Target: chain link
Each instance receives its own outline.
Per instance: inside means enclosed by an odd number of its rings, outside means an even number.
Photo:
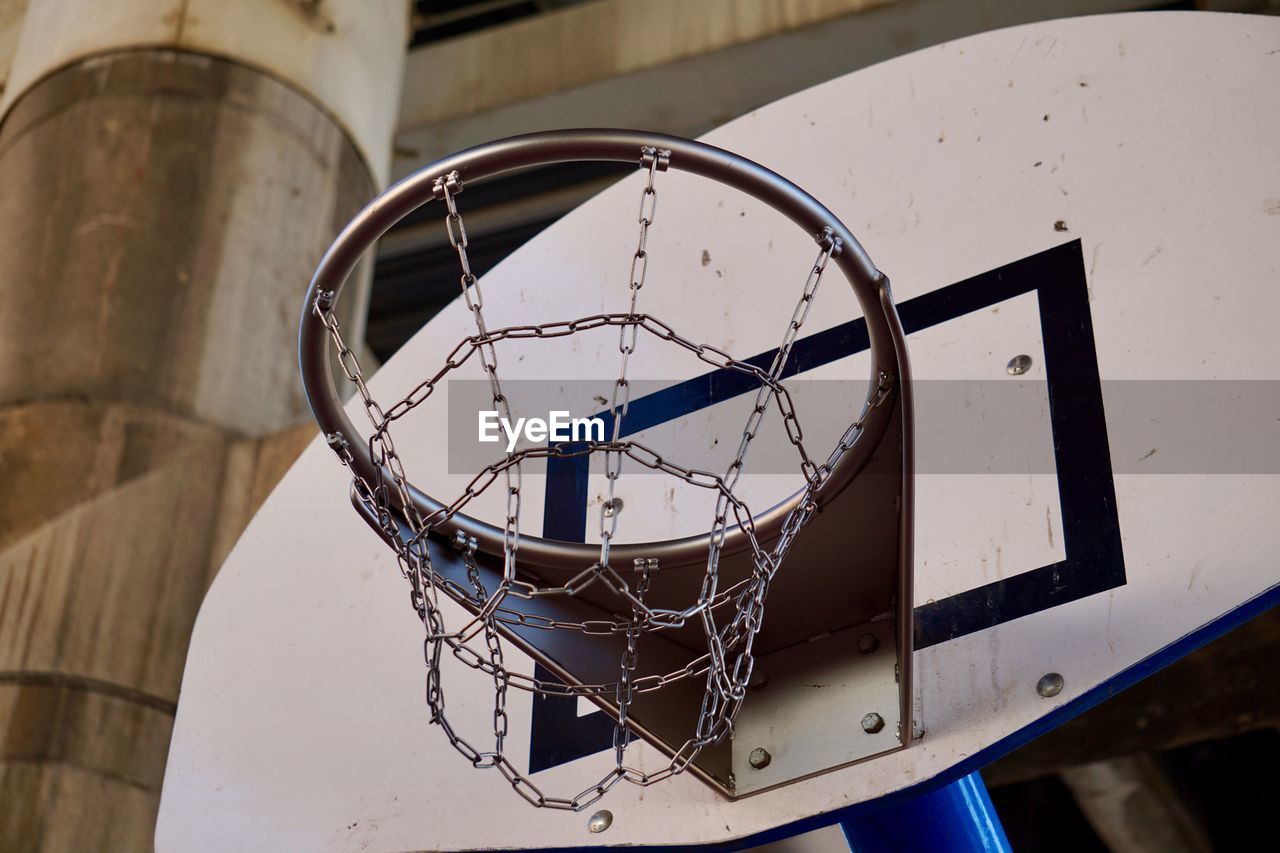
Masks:
[[[575,320],[489,330],[480,285],[469,264],[467,230],[456,201],[463,185],[456,172],[438,178],[433,189],[446,208],[445,229],[458,258],[462,296],[473,317],[476,334],[461,341],[438,371],[385,411],[369,392],[355,354],[343,339],[330,293],[318,294],[314,307],[328,333],[343,373],[355,388],[373,428],[367,447],[375,468],[373,480],[353,476],[353,493],[395,551],[399,571],[409,581],[411,605],[423,624],[427,703],[431,722],[440,727],[450,744],[476,768],[496,769],[522,798],[538,807],[581,811],[596,802],[620,781],[647,786],[684,771],[702,749],[729,736],[744,697],[754,661],[751,648],[761,626],[769,584],[801,530],[817,510],[816,493],[841,458],[858,441],[867,412],[889,399],[895,377],[882,374],[863,411],[820,465],[808,454],[790,393],[781,380],[829,260],[843,249],[830,228],[817,235],[819,250],[775,357],[767,370],[736,359],[723,350],[682,337],[672,327],[636,309],[647,274],[649,230],[657,216],[656,173],[667,169],[670,153],[644,147],[639,162],[648,174],[639,203],[639,233],[629,272],[630,301],[626,313],[592,315]],[[510,421],[510,409],[498,375],[496,345],[502,341],[559,337],[617,326],[620,367],[610,403],[613,425],[611,440],[583,445],[562,444],[513,450],[477,473],[455,500],[424,516],[413,503],[405,468],[390,435],[390,426],[430,398],[449,373],[468,363],[478,352],[496,410]],[[747,374],[760,384],[733,460],[723,474],[683,467],[636,441],[621,439],[630,399],[629,364],[640,331],[687,350],[712,367]],[[646,601],[659,566],[653,558],[636,559],[627,579],[610,565],[610,546],[617,533],[616,488],[624,458],[717,494],[705,572],[697,601],[681,610],[651,607]],[[598,454],[604,456],[607,493],[601,508],[599,560],[559,586],[527,580],[517,574],[522,462]],[[550,696],[613,700],[615,765],[597,782],[569,798],[548,797],[504,755],[510,729],[506,700],[510,687]],[[752,512],[734,492],[750,447],[770,406],[776,406],[791,444],[796,448],[805,485],[798,503],[784,520],[779,538],[768,550],[756,539]],[[507,670],[502,633],[517,628],[577,632],[586,637],[616,637],[624,644],[617,682],[565,684]],[[630,710],[635,696],[698,677],[704,679],[703,702],[693,733],[658,772],[646,773],[626,765],[625,757],[631,741]],[[502,477],[506,490],[502,573],[490,591],[475,555],[476,541],[459,532],[453,543],[465,567],[466,586],[433,569],[427,537]],[[492,751],[481,751],[456,732],[448,717],[440,667],[446,652],[469,668],[486,674],[493,680]],[[598,584],[629,605],[629,617],[577,621],[560,620],[522,610],[517,602],[549,596],[575,596]],[[708,648],[671,673],[638,675],[642,637],[696,623],[701,624]],[[718,562],[729,529],[741,530],[751,548],[751,575],[721,590]],[[439,592],[471,612],[471,619],[455,631],[446,629]],[[350,466],[354,455],[345,437],[334,433],[327,440],[342,464]],[[482,649],[470,644],[483,636]]]
[[[510,422],[511,416],[508,401],[502,390],[497,370],[496,346],[489,336],[483,312],[483,300],[480,282],[472,272],[467,251],[468,244],[465,227],[456,203],[456,195],[463,190],[457,171],[436,180],[433,190],[447,205],[446,228],[449,241],[456,251],[461,269],[460,284],[467,307],[472,313],[477,331],[476,346],[490,383],[493,403],[500,416]],[[503,474],[506,487],[506,512],[504,522],[504,577],[514,578],[519,537],[518,526],[522,477],[519,462],[505,468]]]
[[[629,406],[630,385],[627,375],[630,358],[636,347],[638,324],[636,324],[638,295],[645,282],[648,260],[647,245],[649,229],[656,219],[657,193],[654,182],[659,168],[665,169],[671,153],[646,146],[641,152],[641,165],[647,168],[647,182],[641,194],[638,219],[639,233],[637,244],[632,257],[629,277],[630,303],[626,317],[630,322],[620,326],[618,347],[621,357],[619,375],[613,386],[610,407],[613,421],[612,440],[616,444],[622,433],[623,422]],[[618,522],[616,485],[621,472],[622,454],[610,449],[604,453],[604,466],[606,481],[606,496],[600,507],[600,565],[608,567],[611,541],[616,534]]]

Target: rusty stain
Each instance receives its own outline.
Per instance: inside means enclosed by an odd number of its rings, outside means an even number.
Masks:
[[[1060,219],[1056,221],[1053,226],[1056,232],[1066,232],[1069,230],[1067,225],[1065,221]]]
[[[704,268],[709,265],[711,261],[711,257],[708,250],[704,249],[701,254],[701,264]]]
[[[1007,692],[1001,690],[999,676],[999,657],[1000,647],[998,630],[991,630],[988,637],[988,655],[990,663],[989,670],[990,683],[995,707],[998,709],[1004,706]]]
[[[1158,452],[1158,448],[1153,448],[1138,459],[1139,462],[1145,461],[1153,456]]]
[[[162,16],[160,21],[164,26],[174,26],[173,40],[175,44],[181,44],[188,21],[190,0],[182,0],[179,6]],[[192,18],[190,22],[194,23],[196,19]]]
[[[308,26],[320,33],[330,34],[336,31],[336,27],[331,16],[324,10],[325,0],[284,0],[285,3],[299,13]]]
[[[1192,587],[1203,568],[1203,563],[1197,561],[1197,564],[1192,568],[1186,590],[1191,591]]]

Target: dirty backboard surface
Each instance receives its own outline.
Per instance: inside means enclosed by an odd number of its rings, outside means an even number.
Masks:
[[[1277,434],[1280,347],[1272,328],[1280,304],[1280,165],[1270,151],[1280,124],[1280,102],[1269,96],[1280,73],[1280,21],[1240,16],[1165,13],[1094,17],[1003,30],[917,52],[794,95],[711,132],[704,139],[767,165],[814,193],[850,226],[894,283],[917,383],[916,652],[917,737],[911,748],[731,803],[687,775],[648,789],[618,786],[601,805],[615,816],[607,832],[591,835],[586,814],[532,810],[497,773],[472,770],[427,723],[420,633],[391,556],[348,505],[345,472],[317,440],[263,507],[215,581],[195,625],[156,831],[158,850],[473,849],[694,845],[793,833],[858,805],[967,773],[1251,613],[1276,600],[1280,439]],[[720,186],[670,172],[653,232],[645,310],[697,325],[703,339],[750,356],[774,346],[811,257],[811,241]],[[498,266],[484,281],[491,327],[624,309],[638,175],[587,202]],[[564,790],[612,762],[607,722],[585,703],[539,708],[522,692],[510,697],[511,742],[541,786]],[[837,286],[823,291],[802,343],[814,382],[865,377],[865,355],[842,329],[858,316],[851,295]],[[465,307],[452,304],[377,374],[373,388],[395,398],[428,372],[469,329]],[[587,538],[601,479],[589,471],[571,493],[547,493],[547,474],[526,475],[528,531]],[[624,536],[638,540],[684,535],[707,525],[657,478],[636,478],[626,498]],[[507,359],[517,378],[610,378],[616,340],[607,337],[580,348]],[[466,482],[437,446],[403,438],[410,475],[448,495]],[[461,719],[489,720],[492,683],[456,679],[449,701]],[[668,429],[705,438],[721,400],[706,396],[671,412]],[[767,471],[747,486],[762,495],[787,493],[797,481]],[[698,370],[655,361],[645,378],[675,384]],[[1063,675],[1061,693],[1041,697],[1035,685],[1049,671]],[[424,435],[445,424],[442,412],[424,416]],[[833,430],[843,415],[818,408]],[[863,707],[844,710],[855,728]]]

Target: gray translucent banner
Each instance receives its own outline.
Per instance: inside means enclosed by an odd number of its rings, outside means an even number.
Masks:
[[[1280,381],[1234,380],[1103,380],[1102,398],[1113,470],[1117,474],[1280,474]],[[1012,378],[995,380],[916,380],[916,468],[919,474],[1056,474],[1054,434],[1073,428],[1069,420],[1053,418],[1046,383]],[[686,383],[632,380],[623,436],[642,443],[684,467],[721,472],[736,452],[755,397],[755,389],[698,381]],[[513,431],[519,418],[547,420],[602,417],[606,439],[613,437],[609,409],[614,383],[599,380],[506,380],[502,387],[510,402]],[[454,380],[447,385],[449,473],[470,474],[505,456],[509,433],[491,418],[493,442],[479,441],[480,413],[496,411],[487,380]],[[810,457],[824,460],[864,401],[868,386],[862,381],[790,379],[786,382]],[[789,474],[797,471],[798,453],[785,436],[777,406],[773,404],[747,457],[748,474]],[[535,429],[530,438],[527,419],[516,448],[556,443]],[[1071,393],[1071,388],[1054,387],[1057,394]],[[654,473],[635,465],[627,470]]]

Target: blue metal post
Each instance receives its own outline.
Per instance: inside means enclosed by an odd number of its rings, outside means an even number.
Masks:
[[[1011,848],[980,775],[974,772],[948,785],[872,814],[847,821],[841,825],[853,853],[913,853],[918,850],[933,853],[1011,853]]]

